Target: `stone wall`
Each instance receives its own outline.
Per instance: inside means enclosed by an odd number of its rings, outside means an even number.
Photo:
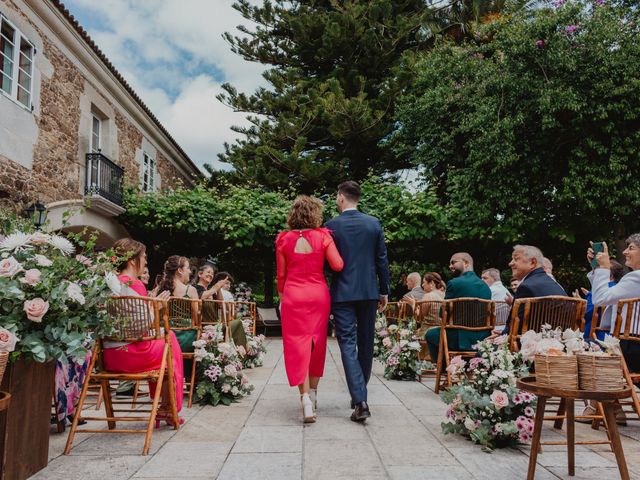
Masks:
[[[119,157],[116,162],[125,169],[125,181],[130,184],[137,185],[140,181],[140,165],[136,159],[137,151],[142,148],[143,136],[121,113],[117,112],[115,121],[117,132],[117,139],[119,147]]]
[[[161,178],[161,189],[169,188],[173,188],[184,184],[184,178],[172,162],[170,162],[165,156],[158,152],[157,165],[158,172]]]
[[[18,210],[22,210],[33,197],[34,193],[34,184],[31,171],[28,169],[0,155],[0,207],[16,208]]]

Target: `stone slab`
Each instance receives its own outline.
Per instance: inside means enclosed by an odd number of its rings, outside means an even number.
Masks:
[[[217,480],[245,480],[255,478],[262,480],[300,480],[302,477],[302,461],[301,454],[295,453],[234,454],[229,455]]]
[[[301,453],[303,441],[303,426],[248,426],[243,429],[232,450],[232,454],[241,453]]]

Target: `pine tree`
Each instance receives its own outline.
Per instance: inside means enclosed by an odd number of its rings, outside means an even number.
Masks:
[[[396,157],[380,143],[392,133],[396,100],[413,79],[411,66],[416,52],[426,49],[430,43],[430,32],[424,28],[429,10],[424,0],[299,0],[265,0],[261,6],[254,6],[247,0],[239,0],[233,5],[245,18],[255,23],[255,28],[239,27],[242,36],[224,34],[233,51],[249,61],[260,62],[270,67],[263,75],[270,85],[249,95],[238,92],[232,85],[224,84],[225,93],[217,98],[235,110],[249,113],[250,128],[234,128],[245,137],[226,147],[220,159],[234,166],[239,177],[276,189],[292,186],[299,191],[310,193],[332,188],[340,181],[347,179],[361,180],[371,172],[378,174],[396,171],[410,166],[409,160]]]

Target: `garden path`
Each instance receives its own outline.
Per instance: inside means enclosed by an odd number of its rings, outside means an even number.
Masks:
[[[528,460],[528,447],[501,450],[489,454],[459,436],[444,436],[439,429],[445,406],[433,392],[431,380],[422,383],[390,381],[383,378],[381,365],[376,363],[369,389],[372,418],[364,425],[351,423],[348,395],[341,364],[338,345],[333,338],[329,343],[325,375],[320,385],[318,423],[302,426],[298,395],[286,384],[281,339],[268,339],[265,366],[246,372],[256,388],[252,395],[229,407],[195,407],[182,411],[186,422],[178,432],[165,427],[154,432],[150,456],[140,456],[143,436],[79,435],[70,456],[61,455],[67,435],[52,434],[49,466],[32,478],[36,480],[181,479],[309,479],[468,479],[525,478]],[[613,455],[606,446],[576,447],[576,479],[619,478]],[[565,447],[547,446],[539,458],[536,479],[567,478]],[[640,472],[640,425],[620,428],[630,472]],[[576,436],[602,440],[605,434],[591,430],[588,426],[577,425]],[[559,437],[563,434],[546,427],[544,437]]]

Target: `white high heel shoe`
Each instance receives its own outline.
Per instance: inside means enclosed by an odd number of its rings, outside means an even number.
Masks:
[[[303,423],[313,423],[317,420],[313,409],[313,404],[310,398],[308,393],[306,393],[301,395],[301,399],[303,418]]]

